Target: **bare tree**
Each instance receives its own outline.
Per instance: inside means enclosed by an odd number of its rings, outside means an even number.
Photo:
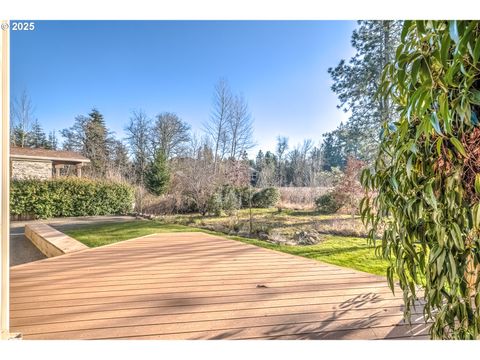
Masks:
[[[122,180],[131,180],[132,178],[132,165],[128,155],[128,150],[124,143],[118,139],[114,139],[111,145],[109,163],[107,171],[107,177],[111,179]]]
[[[150,120],[142,110],[137,111],[133,111],[129,124],[125,129],[127,136],[126,138],[128,142],[130,153],[133,158],[133,165],[137,183],[144,184],[144,176],[150,159],[152,155],[152,149],[149,148],[150,135],[151,133]]]
[[[277,177],[279,186],[283,186],[284,185],[286,176],[285,171],[285,161],[286,153],[288,149],[288,137],[278,136],[277,139],[276,156],[277,154]]]
[[[180,154],[185,152],[185,146],[190,140],[190,126],[185,122],[179,118],[176,114],[168,112],[164,112],[158,115],[157,114],[155,125],[152,132],[152,141],[154,150],[162,152],[167,158],[180,155]]]
[[[24,90],[21,95],[19,99],[14,100],[11,105],[11,119],[12,123],[11,132],[11,140],[13,145],[23,147],[27,146],[28,138],[29,134],[31,130],[31,125],[34,119],[34,109],[32,104],[31,99],[26,90]]]
[[[229,85],[225,79],[220,79],[214,88],[213,107],[209,121],[204,126],[205,130],[212,140],[214,157],[214,169],[217,170],[217,165],[220,160],[222,160],[229,149],[228,146],[229,140],[228,125],[231,120],[232,114],[232,96]]]
[[[187,198],[194,203],[197,209],[201,214],[205,215],[207,211],[208,202],[217,189],[222,180],[219,177],[215,172],[214,156],[212,150],[205,141],[199,141],[197,137],[194,137],[189,151],[191,156],[187,157],[174,159],[171,166],[174,170],[173,176],[172,191],[178,193]]]
[[[253,124],[250,112],[249,113],[248,105],[243,95],[238,95],[233,98],[232,105],[232,113],[227,122],[230,141],[230,158],[235,159],[239,159],[243,156],[244,152],[254,147],[253,136]]]

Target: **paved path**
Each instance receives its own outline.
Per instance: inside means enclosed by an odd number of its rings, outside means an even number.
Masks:
[[[129,216],[93,216],[89,217],[80,217],[58,218],[46,220],[16,221],[12,221],[10,225],[10,266],[14,266],[47,258],[31,243],[29,239],[24,236],[24,228],[26,224],[38,222],[43,222],[53,226],[61,231],[66,229],[84,226],[91,224],[110,222],[130,221],[136,218]]]
[[[22,332],[25,339],[368,339],[426,337],[427,332],[420,313],[414,316],[412,328],[401,322],[401,296],[393,297],[384,278],[299,257],[265,249],[216,236],[199,233],[154,234],[153,235],[18,266],[11,268],[11,326],[13,332]]]

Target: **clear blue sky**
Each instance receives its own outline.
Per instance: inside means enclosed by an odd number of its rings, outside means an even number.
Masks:
[[[322,133],[332,130],[348,116],[336,108],[338,101],[330,89],[331,81],[326,69],[336,65],[341,59],[353,56],[349,38],[357,23],[349,21],[97,21],[37,21],[35,31],[17,31],[11,33],[11,93],[14,98],[26,88],[35,107],[35,115],[46,130],[58,130],[72,126],[75,116],[88,113],[93,106],[104,114],[107,125],[120,139],[133,109],[144,109],[150,117],[164,111],[175,112],[199,132],[210,114],[213,86],[220,77],[227,78],[233,90],[244,94],[249,103],[254,120],[255,139],[258,145],[252,154],[260,148],[273,151],[277,135],[288,136],[291,147],[305,138],[320,142]]]

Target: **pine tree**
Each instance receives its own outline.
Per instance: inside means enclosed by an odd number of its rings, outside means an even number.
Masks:
[[[93,109],[88,117],[82,116],[76,116],[74,125],[70,128],[61,130],[61,134],[66,140],[62,147],[67,150],[77,151],[91,160],[91,166],[93,171],[92,175],[101,177],[105,176],[107,167],[109,163],[109,150],[113,141],[111,133],[107,128],[102,114],[97,109]]]
[[[43,148],[47,147],[47,140],[46,135],[41,126],[38,120],[36,118],[32,124],[31,131],[30,131],[28,136],[27,145],[28,147],[37,148]]]
[[[91,162],[93,168],[101,175],[105,175],[105,168],[108,162],[109,156],[109,151],[108,151],[110,140],[108,130],[107,130],[103,116],[97,109],[92,109],[92,111],[89,115],[89,120],[86,126],[86,134],[85,151]]]
[[[45,147],[48,149],[55,150],[57,150],[58,146],[58,141],[55,130],[49,132],[47,142]]]
[[[332,132],[330,136],[337,137],[337,145],[341,153],[336,161],[345,166],[347,157],[352,156],[370,163],[375,155],[380,139],[380,124],[387,119],[395,118],[395,112],[387,100],[377,97],[383,69],[394,56],[395,49],[399,41],[401,21],[359,21],[359,27],[353,32],[351,42],[356,51],[355,55],[347,62],[343,60],[335,67],[328,70],[334,82],[332,89],[338,96],[340,103],[338,107],[350,112],[351,116],[340,132],[336,131]]]
[[[160,195],[165,193],[169,187],[171,175],[166,156],[162,151],[157,151],[155,155],[153,160],[149,166],[145,178],[145,184],[148,190],[152,193],[156,195]]]

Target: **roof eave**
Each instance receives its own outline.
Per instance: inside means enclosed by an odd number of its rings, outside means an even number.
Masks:
[[[52,157],[34,156],[30,155],[14,154],[10,154],[10,158],[13,159],[17,159],[38,160],[59,161],[71,162],[86,163],[90,163],[90,160],[88,159],[70,158]]]

